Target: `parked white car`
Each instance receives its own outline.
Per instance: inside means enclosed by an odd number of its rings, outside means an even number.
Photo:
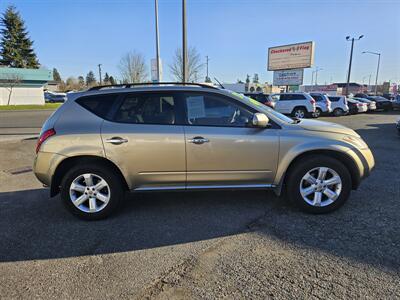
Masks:
[[[326,95],[327,94],[319,93],[310,93],[311,97],[312,97],[315,99],[316,103],[316,110],[313,115],[313,116],[317,118],[321,116],[323,114],[327,115],[331,113],[332,111],[331,107],[331,103],[329,99]]]
[[[353,97],[352,99],[356,100],[363,103],[366,103],[368,107],[368,111],[375,111],[377,109],[376,104],[376,102],[372,100],[364,99],[366,98]]]
[[[303,118],[308,116],[312,116],[316,109],[316,101],[309,94],[300,92],[298,93],[287,93],[273,94],[269,96],[271,101],[275,102],[274,109],[284,114],[289,114],[294,117],[299,118]]]
[[[332,114],[335,116],[342,116],[348,113],[349,113],[349,107],[345,96],[328,96],[328,97],[331,102]]]

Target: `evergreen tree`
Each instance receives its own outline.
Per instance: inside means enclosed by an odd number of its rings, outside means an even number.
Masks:
[[[115,85],[116,83],[116,82],[113,76],[110,76],[109,81],[111,85]]]
[[[14,6],[9,6],[3,14],[0,21],[2,28],[0,31],[1,36],[0,45],[0,57],[1,55],[0,63],[8,67],[23,68],[39,68],[39,63],[32,47],[33,43],[29,37],[24,22]]]
[[[87,86],[94,85],[96,83],[96,79],[94,74],[93,71],[89,71],[89,72],[86,76],[86,84]]]
[[[61,82],[62,80],[60,75],[57,69],[55,68],[53,68],[53,80],[57,82]]]
[[[253,83],[259,83],[259,77],[257,73],[255,73],[253,79]]]
[[[108,85],[110,82],[110,78],[107,72],[106,71],[105,76],[103,81],[105,85]]]
[[[78,76],[78,82],[80,86],[84,86],[85,85],[85,81],[83,76]]]
[[[246,81],[247,84],[251,83],[250,82],[250,75],[247,74]]]

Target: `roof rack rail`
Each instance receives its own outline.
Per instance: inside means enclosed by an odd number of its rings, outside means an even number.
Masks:
[[[197,86],[205,88],[219,89],[220,88],[211,85],[198,83],[182,82],[145,82],[143,83],[128,83],[109,85],[104,85],[96,86],[92,87],[87,90],[88,91],[100,90],[104,88],[113,88],[117,87],[124,88],[131,88],[137,86],[141,86],[162,85],[186,85]]]

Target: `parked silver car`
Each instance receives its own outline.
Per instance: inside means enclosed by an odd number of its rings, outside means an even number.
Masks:
[[[341,125],[313,120],[291,119],[252,99],[233,92],[204,85],[186,84],[146,84],[138,85],[129,84],[120,86],[92,88],[86,92],[73,94],[44,124],[37,145],[33,172],[43,184],[49,186],[51,197],[61,192],[61,197],[72,213],[86,219],[99,219],[109,216],[122,201],[125,191],[148,191],[218,189],[273,189],[278,196],[284,190],[288,198],[301,208],[312,213],[325,213],[338,208],[348,199],[351,189],[356,189],[363,178],[369,175],[374,165],[374,158],[368,146],[356,132]]]
[[[314,113],[313,114],[314,117],[317,118],[324,114],[327,115],[331,113],[332,112],[331,103],[329,99],[326,94],[320,93],[310,93],[310,96],[314,98],[316,101],[316,109]]]

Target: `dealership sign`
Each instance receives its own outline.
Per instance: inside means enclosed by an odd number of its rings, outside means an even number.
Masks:
[[[308,68],[312,66],[314,58],[314,42],[306,42],[300,43],[275,47],[268,48],[268,71],[285,70],[289,69]]]
[[[293,69],[289,70],[284,70],[274,71],[273,76],[273,84],[274,86],[293,85],[302,85],[303,83],[303,69]]]

